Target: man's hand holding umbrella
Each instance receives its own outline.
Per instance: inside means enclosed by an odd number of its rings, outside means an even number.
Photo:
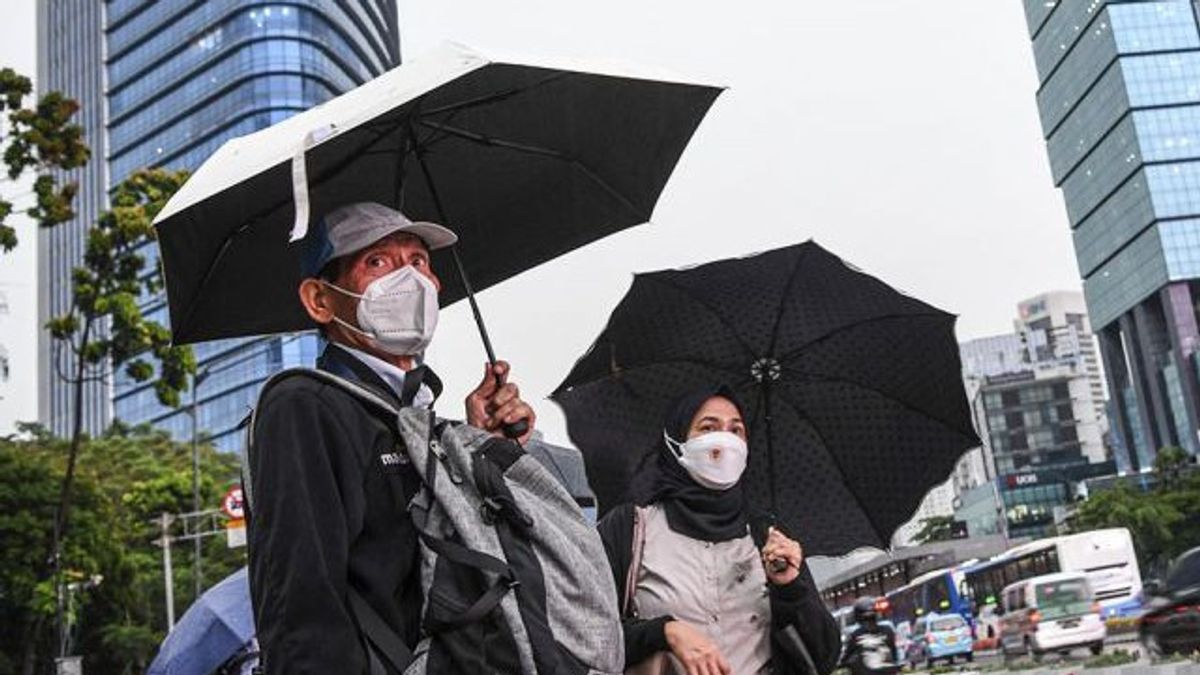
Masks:
[[[536,415],[532,408],[520,398],[519,388],[516,384],[508,381],[510,366],[507,361],[499,360],[493,364],[485,362],[483,378],[477,388],[468,395],[465,401],[466,417],[469,424],[478,428],[484,429],[498,436],[505,436],[504,427],[513,425],[525,419],[527,425],[527,431],[515,440],[523,444],[532,433]]]

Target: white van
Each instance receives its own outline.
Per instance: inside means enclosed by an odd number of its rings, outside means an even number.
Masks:
[[[1094,655],[1101,653],[1106,636],[1106,627],[1086,574],[1078,572],[1067,572],[1034,577],[1009,585],[1001,592],[1000,647],[1006,658],[1029,653],[1038,661],[1047,652],[1067,652],[1074,648],[1088,647]]]

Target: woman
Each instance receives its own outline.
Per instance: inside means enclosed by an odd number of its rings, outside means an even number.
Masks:
[[[800,545],[772,527],[758,547],[752,538],[740,479],[747,463],[747,433],[742,408],[730,388],[721,386],[693,392],[678,401],[665,419],[663,443],[634,481],[633,502],[613,509],[598,525],[619,592],[624,629],[627,673],[684,673],[694,675],[831,672],[836,663],[841,644],[836,623],[823,606],[804,562]]]

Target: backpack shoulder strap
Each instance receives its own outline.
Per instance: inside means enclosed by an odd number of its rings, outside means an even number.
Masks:
[[[371,675],[386,671],[377,660],[377,654],[381,654],[397,673],[403,673],[414,660],[414,655],[401,638],[369,604],[357,590],[350,586],[348,590],[349,604],[360,630],[366,638]]]
[[[257,419],[263,401],[270,390],[283,381],[295,377],[306,377],[317,380],[340,389],[352,395],[382,418],[394,421],[400,409],[392,402],[363,385],[343,377],[322,370],[311,368],[293,368],[279,372],[268,379],[260,391],[257,402],[251,412],[248,420],[244,450],[241,457],[243,493],[246,504],[252,507],[253,497],[253,477],[251,469],[251,457],[254,451],[254,436]]]

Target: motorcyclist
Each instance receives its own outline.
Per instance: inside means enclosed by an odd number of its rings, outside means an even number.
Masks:
[[[875,597],[864,597],[856,600],[853,611],[857,627],[846,639],[841,665],[849,669],[852,675],[889,675],[901,671],[896,656],[896,645],[895,634],[891,627],[880,623]]]

